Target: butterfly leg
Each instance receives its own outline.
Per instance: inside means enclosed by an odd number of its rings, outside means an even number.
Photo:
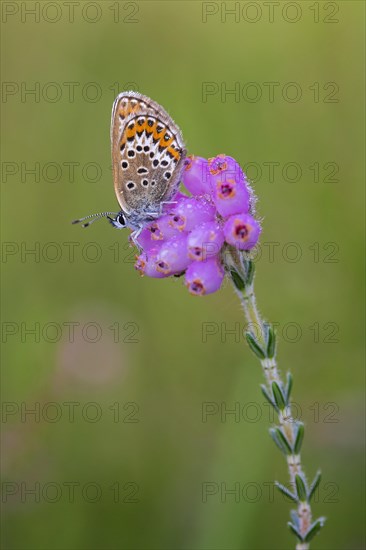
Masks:
[[[140,254],[141,253],[143,249],[137,240],[143,229],[143,226],[139,226],[138,229],[135,230],[130,234],[129,239],[138,250]]]

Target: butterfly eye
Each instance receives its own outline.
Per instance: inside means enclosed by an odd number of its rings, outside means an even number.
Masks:
[[[120,213],[117,217],[117,221],[120,225],[124,226],[126,225],[125,223],[125,219],[123,215],[121,214]]]

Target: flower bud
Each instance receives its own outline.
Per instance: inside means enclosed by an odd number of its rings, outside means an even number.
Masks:
[[[182,175],[182,180],[184,185],[192,195],[202,195],[210,193],[210,177],[208,163],[206,159],[192,155],[187,157]]]
[[[145,251],[147,251],[151,248],[156,246],[156,242],[153,240],[153,236],[150,229],[150,225],[147,225],[141,232],[137,239],[137,242],[141,248]]]
[[[216,211],[214,206],[205,200],[193,198],[186,198],[180,200],[177,206],[174,208],[170,214],[171,218],[171,226],[182,231],[190,231],[196,227],[197,225],[207,221],[213,221],[215,218],[215,213]]]
[[[225,223],[223,228],[226,242],[241,250],[249,250],[255,246],[258,240],[261,229],[260,224],[253,217],[245,213],[230,216]]]
[[[233,159],[224,155],[219,155],[209,161],[209,168],[211,176],[211,188],[213,199],[217,209],[221,216],[225,217],[239,213],[248,212],[250,207],[250,191],[248,187],[245,175],[241,169],[240,165]]]
[[[152,222],[149,226],[152,241],[156,241],[165,240],[169,239],[180,234],[179,230],[171,225],[171,217],[167,214],[159,218],[154,222]]]
[[[190,262],[187,253],[187,235],[183,234],[164,242],[163,242],[155,259],[156,270],[167,276],[180,273],[186,269]]]
[[[217,222],[207,222],[200,225],[189,233],[187,242],[189,259],[190,258],[197,261],[203,261],[218,254],[224,242],[224,233],[220,226]]]
[[[208,159],[209,172],[211,176],[219,176],[223,172],[229,173],[230,177],[235,178],[243,172],[238,162],[233,158],[224,154],[220,154],[215,157]]]
[[[204,295],[212,293],[216,291],[220,288],[224,278],[224,271],[220,264],[215,257],[204,262],[192,262],[187,269],[185,276],[185,283],[190,293],[194,295]]]
[[[136,270],[140,272],[141,275],[146,275],[150,277],[158,278],[162,278],[166,276],[164,273],[157,271],[156,266],[156,258],[160,247],[155,246],[155,248],[151,248],[147,251],[142,252],[137,258],[134,266]]]

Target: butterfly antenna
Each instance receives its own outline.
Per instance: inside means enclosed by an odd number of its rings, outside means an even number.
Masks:
[[[115,216],[118,214],[115,212],[103,212],[105,213],[101,213],[89,215],[82,218],[78,219],[72,221],[72,224],[75,224],[83,222],[88,219],[93,218],[91,221],[82,224],[82,228],[83,226],[84,228],[89,226],[96,221],[104,217],[109,217],[110,215]]]

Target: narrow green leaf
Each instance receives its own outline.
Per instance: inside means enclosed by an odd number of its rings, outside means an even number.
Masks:
[[[307,492],[305,480],[304,481],[303,477],[296,473],[295,478],[295,482],[298,498],[300,501],[305,502],[307,501]]]
[[[268,340],[268,334],[270,326],[265,320],[262,324],[263,332],[263,338],[266,343]]]
[[[249,332],[246,333],[246,338],[249,346],[255,355],[262,360],[265,359],[265,355],[263,351],[256,341],[252,334]]]
[[[280,428],[274,428],[276,429],[278,438],[281,440],[284,445],[286,449],[286,454],[290,455],[292,454],[292,450],[290,445],[287,439],[283,433]]]
[[[290,522],[288,522],[288,526],[294,535],[302,542],[303,542],[303,539],[301,534],[295,526]]]
[[[285,446],[284,446],[282,442],[277,436],[277,432],[275,428],[271,428],[269,431],[272,438],[275,443],[280,450],[280,451],[286,455],[287,455],[287,450]]]
[[[298,421],[297,426],[297,430],[296,437],[294,445],[294,452],[295,454],[299,454],[300,452],[304,436],[304,424]]]
[[[274,401],[272,399],[267,391],[267,389],[265,385],[263,384],[261,384],[261,390],[263,394],[266,399],[274,408],[278,413],[278,408]]]
[[[290,513],[290,515],[292,522],[295,526],[295,527],[299,529],[300,523],[300,522],[297,510],[291,510]]]
[[[321,480],[321,471],[318,471],[314,478],[313,482],[312,483],[308,492],[308,500],[310,503],[310,501],[319,485]]]
[[[269,358],[273,358],[275,354],[276,346],[276,335],[274,330],[272,326],[269,326],[268,334],[267,339],[267,357]]]
[[[304,539],[305,542],[309,542],[313,539],[316,534],[318,534],[321,529],[324,525],[325,521],[326,518],[322,517],[316,520],[310,527],[305,536]]]
[[[285,399],[283,395],[282,391],[279,385],[274,381],[272,383],[272,391],[274,400],[276,404],[281,411],[285,409],[286,405]]]
[[[246,271],[246,283],[249,287],[252,284],[255,272],[255,265],[253,261],[249,259],[246,265],[247,270]]]
[[[292,450],[287,440],[281,430],[277,427],[269,429],[272,438],[275,442],[281,451],[286,455],[290,455],[292,454]]]
[[[287,497],[291,500],[296,503],[298,502],[297,496],[292,493],[288,488],[276,481],[275,484],[275,485],[282,494]]]
[[[245,288],[245,283],[244,281],[238,273],[234,270],[230,270],[231,277],[236,287],[239,291],[243,291]]]
[[[287,375],[287,379],[286,396],[286,400],[287,404],[288,404],[290,400],[291,390],[292,390],[293,380],[292,376],[290,372],[288,372]]]

